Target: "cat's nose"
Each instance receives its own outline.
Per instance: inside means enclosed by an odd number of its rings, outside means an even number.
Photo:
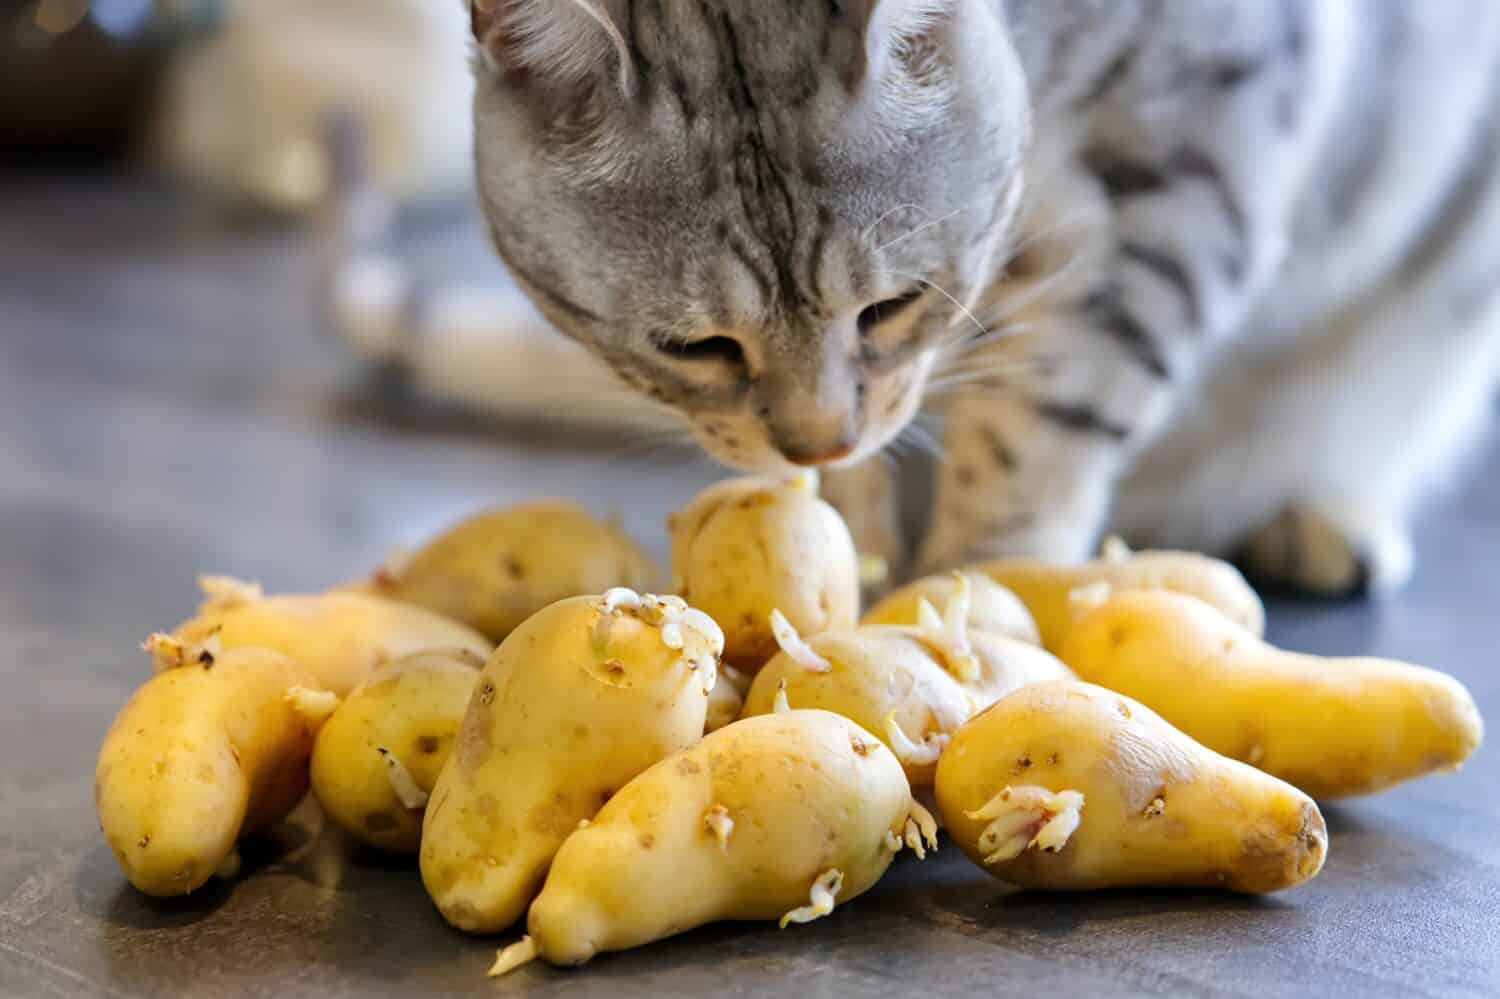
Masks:
[[[801,467],[815,467],[832,463],[848,457],[854,452],[856,444],[852,437],[846,437],[833,445],[809,449],[797,446],[781,446],[777,449],[788,462]]]

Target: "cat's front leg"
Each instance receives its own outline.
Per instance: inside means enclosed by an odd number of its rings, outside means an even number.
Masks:
[[[894,467],[885,456],[877,456],[854,466],[825,469],[822,473],[821,492],[823,497],[839,511],[848,525],[860,557],[880,563],[888,580],[900,579],[909,555],[901,532],[899,494]]]
[[[963,392],[946,410],[945,450],[932,517],[918,567],[932,572],[986,556],[1021,554],[1078,560],[1093,548],[1108,514],[1116,480],[1163,428],[1180,393],[1197,378],[1203,353],[1239,332],[1283,257],[1290,220],[1327,118],[1326,84],[1308,71],[1337,32],[1316,31],[1321,16],[1293,6],[1264,21],[1242,41],[1249,72],[1213,72],[1227,65],[1222,51],[1173,45],[1173,31],[1197,39],[1189,25],[1162,24],[1131,44],[1098,80],[1081,87],[1066,121],[1038,124],[1044,144],[1033,151],[1023,245],[1066,281],[1044,275],[1019,289],[1031,327],[1021,340],[987,345],[946,378]],[[1011,282],[1001,279],[986,306],[1007,318]],[[1157,71],[1189,83],[1163,90]]]

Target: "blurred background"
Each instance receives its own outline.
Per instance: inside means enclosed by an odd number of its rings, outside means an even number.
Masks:
[[[474,508],[541,495],[570,496],[604,515],[619,514],[645,543],[662,551],[664,512],[716,473],[667,432],[559,436],[564,414],[544,411],[525,425],[430,392],[329,328],[324,299],[336,146],[329,143],[331,120],[357,138],[360,176],[380,201],[386,247],[417,289],[473,290],[469,298],[515,295],[483,232],[471,188],[469,27],[461,0],[0,0],[0,444],[0,594],[45,615],[91,589],[117,596],[144,563],[159,583],[135,593],[118,624],[129,635],[191,607],[193,574],[223,569],[280,587],[322,587],[372,566],[390,545],[418,540]],[[515,398],[506,380],[536,381],[536,370],[479,371],[461,354],[445,358],[475,393],[489,392],[501,416],[514,417],[535,400]],[[521,331],[554,351],[571,347],[535,324]]]

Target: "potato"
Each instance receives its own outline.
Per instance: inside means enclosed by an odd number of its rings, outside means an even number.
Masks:
[[[157,674],[131,697],[112,725],[100,751],[95,778],[95,797],[101,828],[128,881],[145,894],[164,897],[189,894],[230,863],[238,838],[278,823],[306,793],[309,761],[318,722],[296,709],[296,692],[316,690],[316,681],[309,670],[279,652],[248,647],[206,656],[198,665]]]
[[[426,801],[451,750],[485,661],[470,651],[417,653],[377,670],[343,702],[320,731],[311,760],[311,787],[330,820],[359,841],[393,853],[417,853]]]
[[[1067,681],[1026,687],[1002,700],[958,730],[938,765],[935,794],[946,829],[965,854],[997,878],[1028,888],[1077,890],[1150,885],[1222,886],[1236,892],[1265,893],[1293,887],[1318,874],[1328,845],[1325,823],[1314,801],[1291,785],[1204,748],[1141,704],[1090,684]]]
[[[537,611],[565,598],[603,592],[616,586],[648,591],[659,585],[659,570],[650,557],[616,526],[597,520],[585,510],[566,502],[548,501],[485,512],[465,520],[406,557],[398,557],[371,579],[372,592],[427,608],[475,628],[497,643]]]
[[[200,582],[207,596],[196,617],[178,627],[170,636],[156,635],[146,644],[161,669],[193,663],[203,648],[228,650],[248,646],[272,648],[298,660],[310,670],[319,685],[343,698],[381,665],[414,653],[436,649],[462,649],[487,658],[493,643],[470,628],[425,609],[368,594],[335,592],[321,594],[261,596],[259,588],[216,577],[204,577]]]
[[[580,965],[602,952],[638,947],[716,920],[779,920],[782,926],[811,921],[856,898],[879,881],[907,836],[934,835],[928,815],[914,808],[900,764],[872,735],[844,718],[822,711],[794,711],[741,721],[704,738],[699,744],[654,766],[625,786],[596,816],[565,842],[528,917],[528,938],[503,953],[491,974],[502,974],[537,956],[557,965]]]
[[[1176,593],[1142,591],[1117,594],[1077,621],[1061,653],[1082,678],[1138,699],[1207,747],[1286,780],[1319,799],[1329,799],[1369,793],[1436,770],[1456,768],[1478,748],[1484,725],[1472,698],[1460,683],[1445,674],[1401,663],[1374,659],[1328,659],[1285,652],[1266,643],[1204,603]]]
[[[1073,594],[1084,587],[1107,582],[1115,590],[1167,590],[1188,594],[1215,606],[1257,636],[1264,634],[1265,612],[1260,599],[1238,571],[1226,562],[1196,554],[1164,551],[1132,553],[1118,542],[1107,544],[1104,557],[1082,565],[1066,566],[1027,560],[1006,560],[988,563],[976,569],[1013,592],[1025,603],[1039,627],[1044,647],[1055,653],[1061,647],[1074,617]]]
[[[976,633],[953,638],[945,634],[892,626],[866,626],[853,631],[823,633],[802,646],[788,641],[788,650],[773,658],[757,676],[746,699],[743,717],[772,713],[779,695],[795,709],[821,709],[843,715],[879,736],[902,763],[912,787],[931,787],[939,755],[952,733],[977,712],[1025,683],[1071,677],[1071,673],[1059,661],[1036,646],[1001,636]]]
[[[700,740],[724,638],[713,621],[675,597],[650,597],[618,589],[600,597],[571,598],[541,611],[509,636],[488,662],[461,726],[455,748],[437,780],[425,818],[420,856],[423,883],[446,919],[459,929],[477,933],[500,931],[518,919],[539,889],[554,854],[565,838],[639,772]]]
[[[865,614],[861,622],[866,625],[896,625],[915,626],[921,624],[921,604],[925,600],[931,608],[942,610],[954,599],[961,578],[969,588],[966,619],[969,630],[1010,637],[1036,645],[1041,645],[1040,634],[1030,612],[1017,596],[985,575],[970,572],[927,577],[892,592]]]
[[[683,598],[715,619],[725,631],[725,662],[747,673],[755,674],[778,649],[767,620],[772,610],[780,610],[796,629],[806,634],[855,627],[860,595],[859,561],[849,531],[835,510],[816,496],[816,475],[803,475],[789,482],[737,479],[714,486],[683,511],[669,519],[675,588]]]

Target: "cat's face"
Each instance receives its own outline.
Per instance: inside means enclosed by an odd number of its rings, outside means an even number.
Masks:
[[[475,26],[482,50],[476,108],[480,193],[497,247],[527,292],[555,325],[594,350],[630,384],[682,412],[710,453],[734,467],[759,471],[864,458],[886,445],[915,414],[935,355],[976,328],[963,314],[996,270],[1021,190],[1020,161],[1029,120],[1027,92],[995,0],[487,0],[475,0]]]

